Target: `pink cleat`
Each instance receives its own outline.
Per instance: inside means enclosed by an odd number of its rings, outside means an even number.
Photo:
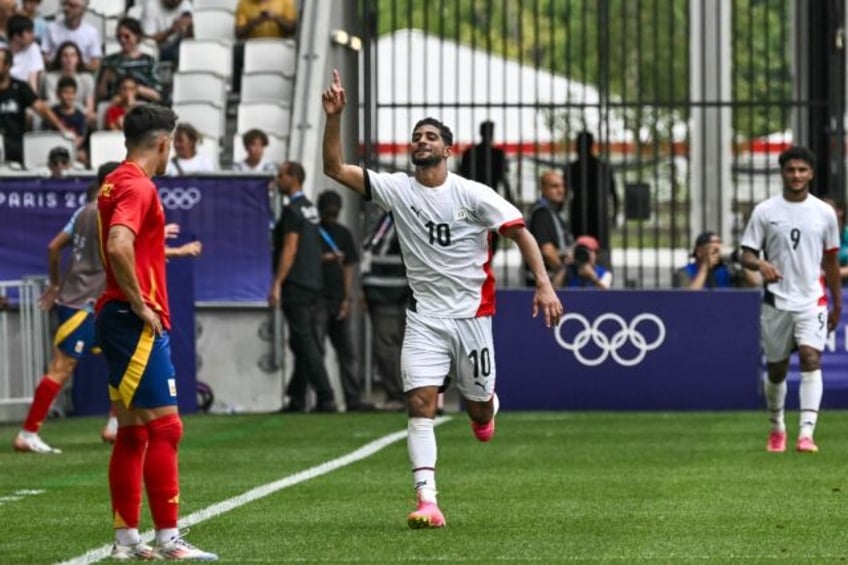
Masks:
[[[796,451],[800,453],[817,453],[819,450],[817,445],[813,441],[812,437],[800,437],[796,444]]]
[[[415,529],[425,529],[445,527],[446,523],[444,516],[438,506],[435,502],[429,502],[419,501],[417,509],[408,515],[407,521],[410,528]]]
[[[767,451],[770,452],[780,453],[785,452],[786,448],[786,432],[772,431],[769,436],[768,441],[767,447]]]
[[[493,394],[493,415],[491,420],[485,424],[480,424],[473,421],[470,422],[472,431],[477,439],[482,442],[489,442],[495,433],[495,417],[499,410],[499,400],[497,394]]]

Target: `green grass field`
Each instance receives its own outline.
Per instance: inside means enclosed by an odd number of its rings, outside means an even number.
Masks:
[[[817,437],[822,452],[815,455],[765,453],[767,426],[764,414],[726,412],[682,414],[638,413],[506,413],[499,415],[497,435],[490,444],[478,444],[471,435],[465,416],[460,413],[438,427],[440,504],[449,524],[442,530],[409,530],[404,520],[414,501],[404,439],[400,439],[371,455],[311,479],[299,482],[222,513],[195,514],[213,505],[344,456],[381,437],[406,429],[402,414],[194,416],[185,418],[185,435],[181,449],[182,515],[196,521],[186,538],[230,563],[333,562],[381,563],[410,561],[452,563],[559,562],[670,563],[690,562],[801,563],[844,562],[846,558],[846,453],[848,449],[848,412],[823,413]],[[98,441],[101,419],[81,418],[47,422],[42,437],[65,452],[51,457],[14,453],[8,447],[0,455],[0,564],[63,562],[80,557],[111,542],[110,515],[106,476],[109,448]],[[6,424],[0,428],[9,446],[18,427]],[[147,531],[152,525],[145,507],[141,527]],[[789,414],[790,439],[798,416]]]

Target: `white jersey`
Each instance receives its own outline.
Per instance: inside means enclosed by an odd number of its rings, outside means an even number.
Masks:
[[[442,186],[427,188],[405,173],[382,173],[366,170],[366,199],[372,199],[380,208],[393,213],[408,279],[417,312],[448,318],[468,318],[493,314],[495,283],[490,263],[489,232],[515,226],[524,226],[524,220],[519,210],[487,186],[450,173]]]
[[[782,275],[782,280],[766,285],[766,301],[773,301],[774,306],[781,310],[800,312],[810,310],[827,303],[821,272],[821,267],[824,251],[837,251],[841,245],[836,215],[831,206],[811,194],[803,202],[790,202],[780,195],[770,198],[756,206],[742,237],[741,246],[764,252],[765,259],[774,265]]]

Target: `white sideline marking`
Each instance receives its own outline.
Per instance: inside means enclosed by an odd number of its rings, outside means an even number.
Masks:
[[[402,430],[377,439],[345,455],[267,484],[252,489],[242,494],[212,505],[180,519],[178,524],[180,528],[187,528],[230,511],[281,490],[323,475],[366,458],[407,436],[407,430]],[[60,563],[57,565],[88,565],[110,557],[111,543],[89,551],[82,555]],[[142,540],[148,543],[152,541],[155,534],[154,530],[149,530],[141,534]],[[436,418],[435,424],[439,425],[450,420],[449,416]]]
[[[13,502],[21,500],[26,496],[30,496],[37,495],[44,493],[46,491],[42,490],[23,489],[14,492],[13,494],[4,496],[0,496],[0,506],[8,502]]]

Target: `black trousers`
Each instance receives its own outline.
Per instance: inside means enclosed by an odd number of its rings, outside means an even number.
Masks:
[[[321,302],[321,306],[318,310],[316,317],[316,330],[323,355],[326,351],[326,338],[328,338],[336,353],[339,362],[340,378],[346,405],[350,407],[361,403],[362,383],[361,373],[353,340],[350,316],[340,320],[338,316],[342,303],[338,300],[324,298]]]
[[[386,392],[387,400],[405,401],[401,373],[401,350],[404,336],[406,321],[406,304],[381,304],[369,303],[368,308],[372,326],[373,346],[373,354],[376,365]]]
[[[284,288],[282,304],[289,332],[289,345],[294,356],[294,368],[287,392],[290,399],[290,408],[303,410],[306,406],[306,394],[309,384],[315,390],[319,409],[328,409],[335,407],[334,396],[323,360],[323,350],[316,330],[321,298],[319,293],[298,292],[296,297],[287,296]]]

